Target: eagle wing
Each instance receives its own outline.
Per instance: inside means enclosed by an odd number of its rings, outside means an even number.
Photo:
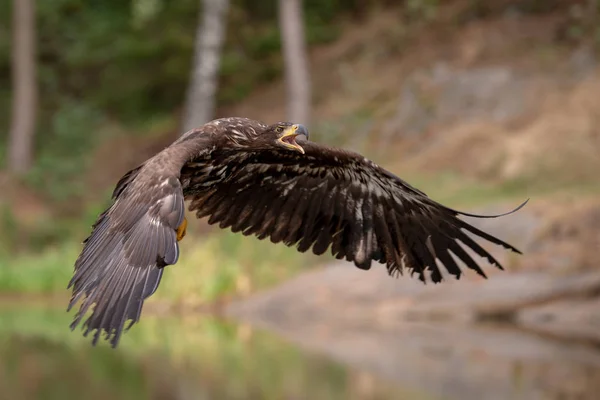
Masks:
[[[174,264],[178,261],[179,251],[175,230],[182,223],[184,216],[184,203],[182,190],[179,180],[172,176],[145,177],[142,165],[129,172],[118,182],[113,194],[114,204],[99,216],[90,235],[84,242],[84,248],[76,261],[74,275],[68,286],[74,290],[67,310],[72,308],[79,299],[85,297],[71,325],[74,330],[94,303],[93,311],[83,324],[84,336],[95,330],[93,344],[97,342],[102,332],[106,332],[113,347],[117,346],[127,320],[131,321],[126,330],[139,320],[144,300],[155,292],[161,279],[164,266]]]
[[[282,242],[288,246],[295,246],[300,253],[310,249],[318,256],[329,249],[336,258],[351,261],[360,269],[369,269],[373,260],[386,264],[390,275],[402,273],[404,267],[426,282],[425,272],[429,269],[432,282],[440,282],[442,278],[436,259],[457,279],[461,276],[461,270],[451,254],[482,276],[486,276],[482,269],[460,245],[459,241],[502,270],[501,264],[464,231],[468,232],[518,253],[516,248],[458,218],[459,214],[477,217],[494,217],[461,213],[437,203],[401,179],[358,154],[305,141],[299,141],[306,154],[284,150],[257,150],[241,152],[219,160],[219,168],[212,168],[219,174],[219,180],[203,189],[199,173],[195,174],[193,161],[182,169],[182,180],[190,190],[190,211],[195,211],[198,218],[209,216],[208,223],[263,239],[268,237],[274,243]]]

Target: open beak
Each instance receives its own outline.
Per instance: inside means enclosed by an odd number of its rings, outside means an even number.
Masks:
[[[298,151],[303,154],[305,154],[304,150],[301,146],[296,143],[296,137],[302,135],[308,137],[308,131],[303,125],[295,124],[285,129],[285,130],[279,139],[278,139],[281,144],[288,148]]]

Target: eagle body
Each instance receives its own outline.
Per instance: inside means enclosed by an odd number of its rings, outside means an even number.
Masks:
[[[244,118],[225,118],[212,121],[183,135],[168,147],[126,174],[119,180],[113,193],[113,204],[99,216],[75,264],[74,274],[69,286],[74,290],[68,309],[83,300],[71,326],[73,330],[91,309],[91,315],[83,322],[84,335],[94,331],[94,345],[103,334],[116,347],[123,332],[140,319],[143,302],[157,290],[165,267],[175,264],[180,256],[178,242],[185,227],[185,201],[189,202],[188,211],[222,228],[295,247],[301,252],[311,251],[319,256],[329,250],[338,259],[344,259],[365,270],[370,269],[373,261],[384,264],[390,275],[399,275],[405,270],[417,274],[420,280],[443,281],[437,261],[458,279],[461,275],[460,262],[484,277],[485,273],[459,243],[467,247],[502,270],[501,264],[473,239],[471,234],[518,253],[516,248],[460,219],[459,215],[487,218],[498,217],[468,214],[445,207],[398,177],[357,153],[308,141],[308,131],[300,125],[283,122],[270,125]]]

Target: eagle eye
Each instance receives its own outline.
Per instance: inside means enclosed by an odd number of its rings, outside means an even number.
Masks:
[[[278,126],[276,129],[277,134],[278,133],[282,133],[283,132],[283,128],[282,126]]]

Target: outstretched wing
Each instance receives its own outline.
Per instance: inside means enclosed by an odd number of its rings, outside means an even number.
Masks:
[[[459,241],[502,270],[500,263],[464,232],[470,232],[493,243],[519,253],[514,247],[474,227],[458,218],[459,214],[467,215],[438,204],[399,178],[358,154],[302,141],[305,154],[282,150],[256,150],[231,154],[219,162],[224,168],[215,169],[220,176],[218,182],[204,190],[201,181],[207,179],[204,173],[194,171],[194,161],[190,162],[182,170],[182,182],[186,182],[185,194],[192,199],[189,211],[195,211],[198,218],[209,216],[208,222],[247,235],[255,235],[261,239],[269,237],[273,243],[282,242],[303,252],[309,250],[318,255],[323,254],[330,247],[335,258],[353,261],[358,268],[369,269],[373,260],[386,264],[390,275],[402,273],[404,267],[426,282],[425,271],[430,270],[432,282],[441,282],[442,276],[436,264],[437,258],[457,280],[462,272],[451,253],[484,278],[486,274],[460,245]]]
[[[71,325],[71,330],[75,328],[94,304],[93,311],[83,324],[84,335],[96,330],[93,340],[95,345],[104,331],[113,347],[117,346],[127,320],[131,320],[128,329],[139,320],[144,300],[156,291],[163,272],[163,267],[177,263],[179,252],[175,231],[184,218],[184,204],[181,186],[176,177],[158,177],[150,181],[143,176],[143,166],[125,174],[118,184],[113,195],[115,201],[111,207],[102,213],[94,225],[92,233],[84,242],[84,247],[76,262],[74,275],[67,287],[74,288],[68,311],[84,296],[83,301]]]

